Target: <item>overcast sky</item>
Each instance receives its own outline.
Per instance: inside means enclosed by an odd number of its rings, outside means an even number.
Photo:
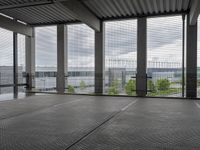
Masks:
[[[181,15],[176,17],[172,17],[154,18],[148,19],[147,24],[147,38],[148,60],[167,61],[176,61],[181,62],[182,48],[182,19]],[[136,59],[137,41],[137,24],[136,20],[130,20],[126,21],[107,22],[105,26],[105,52],[106,58],[114,58],[125,59],[129,60]],[[69,60],[68,65],[72,67],[89,67],[94,66],[94,31],[87,26],[80,24],[75,25],[68,25],[68,58]],[[56,66],[57,62],[56,50],[57,48],[56,26],[49,27],[40,27],[36,28],[36,66]],[[12,32],[0,29],[0,54],[0,65],[12,65]],[[20,60],[19,64],[24,64],[24,36],[20,36],[18,44],[19,50],[20,48],[19,55]],[[198,41],[199,57],[200,55],[200,31],[198,31]],[[200,65],[200,60],[198,64]],[[200,24],[200,18],[199,21]]]

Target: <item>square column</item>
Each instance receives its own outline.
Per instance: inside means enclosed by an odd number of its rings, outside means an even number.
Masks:
[[[141,96],[142,97],[146,96],[147,86],[146,68],[147,54],[147,28],[146,17],[142,18],[138,18],[138,22],[137,29],[138,27],[137,36],[137,67],[136,84],[136,90],[137,96]]]
[[[57,91],[59,94],[63,94],[65,92],[66,84],[65,80],[67,73],[67,26],[64,24],[59,24],[61,25],[57,25],[57,76],[56,85]]]
[[[104,84],[104,48],[103,44],[104,42],[104,38],[103,23],[101,23],[101,31],[99,32],[96,31],[95,34],[95,93],[98,94],[103,94]]]
[[[190,19],[188,14],[187,16],[187,26],[186,43],[186,97],[189,98],[196,98],[197,94],[197,23],[194,25],[190,25]]]
[[[13,32],[13,74],[14,88],[13,87],[14,91],[14,97],[17,97],[18,93],[18,37],[16,32]]]
[[[31,91],[35,86],[35,36],[34,27],[33,29],[33,36],[26,36],[25,42],[26,48],[26,60],[25,58],[26,64],[26,77],[27,91]]]

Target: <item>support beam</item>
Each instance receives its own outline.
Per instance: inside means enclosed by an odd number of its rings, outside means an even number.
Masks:
[[[101,23],[101,31],[99,32],[95,32],[95,93],[98,94],[103,94],[104,84],[104,48],[103,44],[104,40],[104,34],[103,23]]]
[[[33,32],[32,27],[31,27],[27,25],[25,25],[16,21],[1,15],[0,16],[0,27],[14,32],[22,34],[28,36],[32,36],[33,34]]]
[[[66,8],[67,9],[71,12],[72,15],[82,22],[86,24],[96,31],[100,31],[100,20],[87,9],[80,1],[76,0],[70,0],[62,2],[61,2]]]
[[[25,40],[26,48],[26,66],[25,64],[26,68],[26,76],[27,78],[26,77],[27,82],[26,80],[27,86],[27,91],[31,91],[35,86],[35,33],[33,28],[33,35],[32,37],[28,36],[27,35]]]
[[[142,97],[146,96],[147,84],[146,69],[147,51],[147,45],[146,47],[147,39],[147,28],[146,17],[142,18],[138,18],[138,23],[137,43],[137,67],[136,84],[136,91],[137,95]]]
[[[14,86],[13,90],[14,94],[14,97],[17,97],[18,93],[18,42],[17,33],[14,32],[13,35],[13,80]]]
[[[59,94],[63,94],[65,91],[66,84],[67,84],[65,79],[67,74],[67,43],[66,45],[67,37],[67,26],[63,24],[59,24],[61,25],[57,25],[57,79],[56,83],[57,91]]]
[[[197,23],[194,25],[190,25],[190,19],[188,14],[187,19],[187,24],[186,45],[186,97],[191,98],[195,98],[197,94]]]
[[[27,2],[15,4],[9,5],[4,5],[0,6],[0,11],[4,10],[13,9],[19,8],[30,7],[43,5],[52,4],[55,2],[52,0],[44,0],[42,1],[37,1]]]
[[[198,17],[200,13],[200,0],[192,0],[191,3],[191,7],[189,15],[190,15],[190,25],[195,25],[197,22]]]

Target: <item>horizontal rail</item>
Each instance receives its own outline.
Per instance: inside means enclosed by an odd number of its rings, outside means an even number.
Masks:
[[[0,85],[0,88],[5,87],[14,87],[16,85],[14,84],[3,84],[5,85]],[[27,86],[27,84],[17,84],[17,86]]]

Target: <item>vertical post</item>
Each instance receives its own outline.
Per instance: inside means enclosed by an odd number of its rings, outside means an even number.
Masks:
[[[57,79],[56,83],[57,88],[57,92],[60,94],[64,93],[65,89],[65,79],[67,72],[67,58],[66,60],[67,56],[67,26],[64,24],[59,24],[61,25],[57,25]]]
[[[95,93],[97,94],[101,94],[103,93],[104,85],[104,48],[103,44],[104,40],[104,31],[103,24],[101,21],[101,28],[100,32],[95,31]]]
[[[32,37],[28,36],[27,35],[25,40],[26,48],[26,60],[25,58],[26,62],[26,77],[27,91],[31,91],[34,88],[35,84],[35,79],[34,81],[35,73],[35,33],[33,28],[33,35]]]
[[[147,88],[147,81],[146,70],[147,52],[147,45],[146,47],[147,39],[147,28],[146,17],[142,17],[144,18],[138,18],[138,22],[137,27],[138,28],[137,33],[137,67],[136,84],[136,90],[137,96],[141,96],[142,97],[146,96]]]
[[[16,98],[18,94],[18,43],[17,45],[18,41],[17,34],[16,32],[13,32],[13,78],[14,88],[13,86],[14,97]]]
[[[182,28],[182,97],[184,97],[185,93],[184,95],[185,91],[185,14],[183,14],[182,17],[182,23],[183,21]]]
[[[197,93],[197,22],[196,25],[190,25],[189,22],[190,22],[189,15],[187,15],[187,27],[186,50],[186,84],[186,97],[189,98],[195,98]]]

